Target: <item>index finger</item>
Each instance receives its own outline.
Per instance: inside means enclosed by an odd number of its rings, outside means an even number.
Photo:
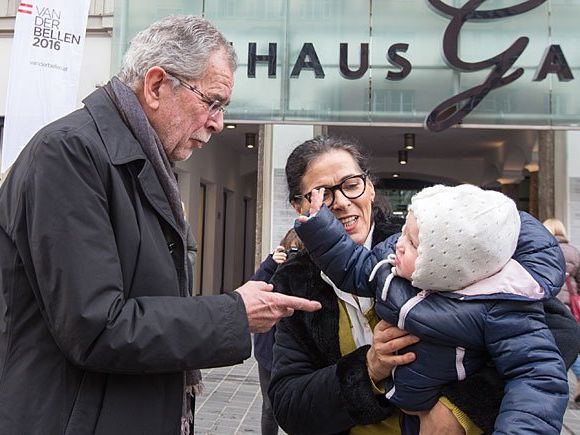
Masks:
[[[281,294],[278,294],[279,299],[278,304],[286,308],[290,308],[295,310],[299,310],[309,312],[313,312],[318,310],[322,308],[320,302],[298,297]]]
[[[410,337],[413,342],[418,339],[414,335],[410,335],[408,332],[397,327],[385,323],[386,327],[379,328],[379,323],[373,332],[373,334],[375,341],[382,342],[386,343],[392,340],[403,337]]]

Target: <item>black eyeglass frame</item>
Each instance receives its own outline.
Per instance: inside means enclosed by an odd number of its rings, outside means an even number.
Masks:
[[[165,70],[165,72],[168,76],[173,78],[179,82],[179,84],[196,94],[208,107],[208,113],[210,117],[214,117],[219,112],[225,113],[226,107],[221,101],[217,100],[212,100],[205,95],[205,94],[195,87],[186,82],[180,78],[175,74]]]
[[[330,192],[332,195],[332,201],[326,206],[331,207],[335,200],[336,195],[335,194],[336,190],[340,190],[340,191],[346,198],[350,199],[354,199],[358,198],[364,194],[366,190],[366,182],[368,177],[368,173],[364,172],[365,173],[350,176],[346,178],[339,183],[333,186],[329,187],[324,187],[325,192]],[[363,182],[363,188],[361,193],[354,196],[350,196],[346,193],[342,189],[343,184],[355,178],[361,178]],[[302,195],[297,195],[293,198],[298,199],[306,199],[310,204],[312,192],[309,192]]]

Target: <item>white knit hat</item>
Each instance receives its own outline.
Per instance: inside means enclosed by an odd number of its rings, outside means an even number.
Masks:
[[[505,195],[494,191],[486,191],[472,185],[465,184],[454,187],[438,185],[424,189],[412,197],[409,207],[416,219],[419,233],[418,255],[411,283],[418,288],[443,291],[458,290],[498,272],[508,261],[515,251],[520,229],[520,219],[515,203]]]

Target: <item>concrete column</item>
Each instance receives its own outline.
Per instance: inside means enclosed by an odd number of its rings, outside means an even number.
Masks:
[[[328,126],[326,125],[315,125],[313,126],[314,130],[313,131],[314,137],[324,135],[322,136],[327,136],[328,134]]]
[[[518,207],[519,209],[519,184],[517,183],[504,183],[506,184],[501,184],[501,192],[505,195],[512,199]]]
[[[539,149],[539,162],[538,185],[538,219],[541,221],[554,216],[555,212],[554,170],[555,166],[554,141],[554,131],[540,131],[538,135]]]
[[[262,150],[259,149],[258,158],[258,185],[256,259],[258,263],[276,246],[289,229],[293,226],[296,214],[289,204],[284,168],[287,158],[294,148],[301,143],[314,137],[314,125],[272,125],[268,124],[263,127],[264,131],[263,138],[259,140]]]
[[[580,248],[580,163],[580,131],[567,131],[567,166],[567,188],[566,205],[568,206],[567,213],[567,222],[568,236],[571,244]]]
[[[569,172],[567,166],[567,161],[568,157],[567,152],[567,131],[554,131],[554,196],[555,210],[554,217],[562,221],[565,227],[568,227],[568,182]]]
[[[529,191],[529,213],[534,217],[538,218],[538,171],[533,171],[535,172],[530,172]]]
[[[263,246],[264,234],[269,235],[271,225],[268,213],[264,213],[264,207],[268,208],[271,201],[271,183],[272,161],[272,125],[261,125],[259,129],[258,140],[258,154],[256,206],[255,259],[255,264],[254,271],[258,267],[265,255],[263,255]]]

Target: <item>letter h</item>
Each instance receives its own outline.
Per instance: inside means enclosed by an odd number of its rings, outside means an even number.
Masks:
[[[247,74],[248,78],[256,78],[256,62],[268,62],[268,78],[276,78],[276,71],[277,49],[277,43],[269,43],[269,55],[256,55],[256,42],[250,42],[248,46],[248,59]]]

